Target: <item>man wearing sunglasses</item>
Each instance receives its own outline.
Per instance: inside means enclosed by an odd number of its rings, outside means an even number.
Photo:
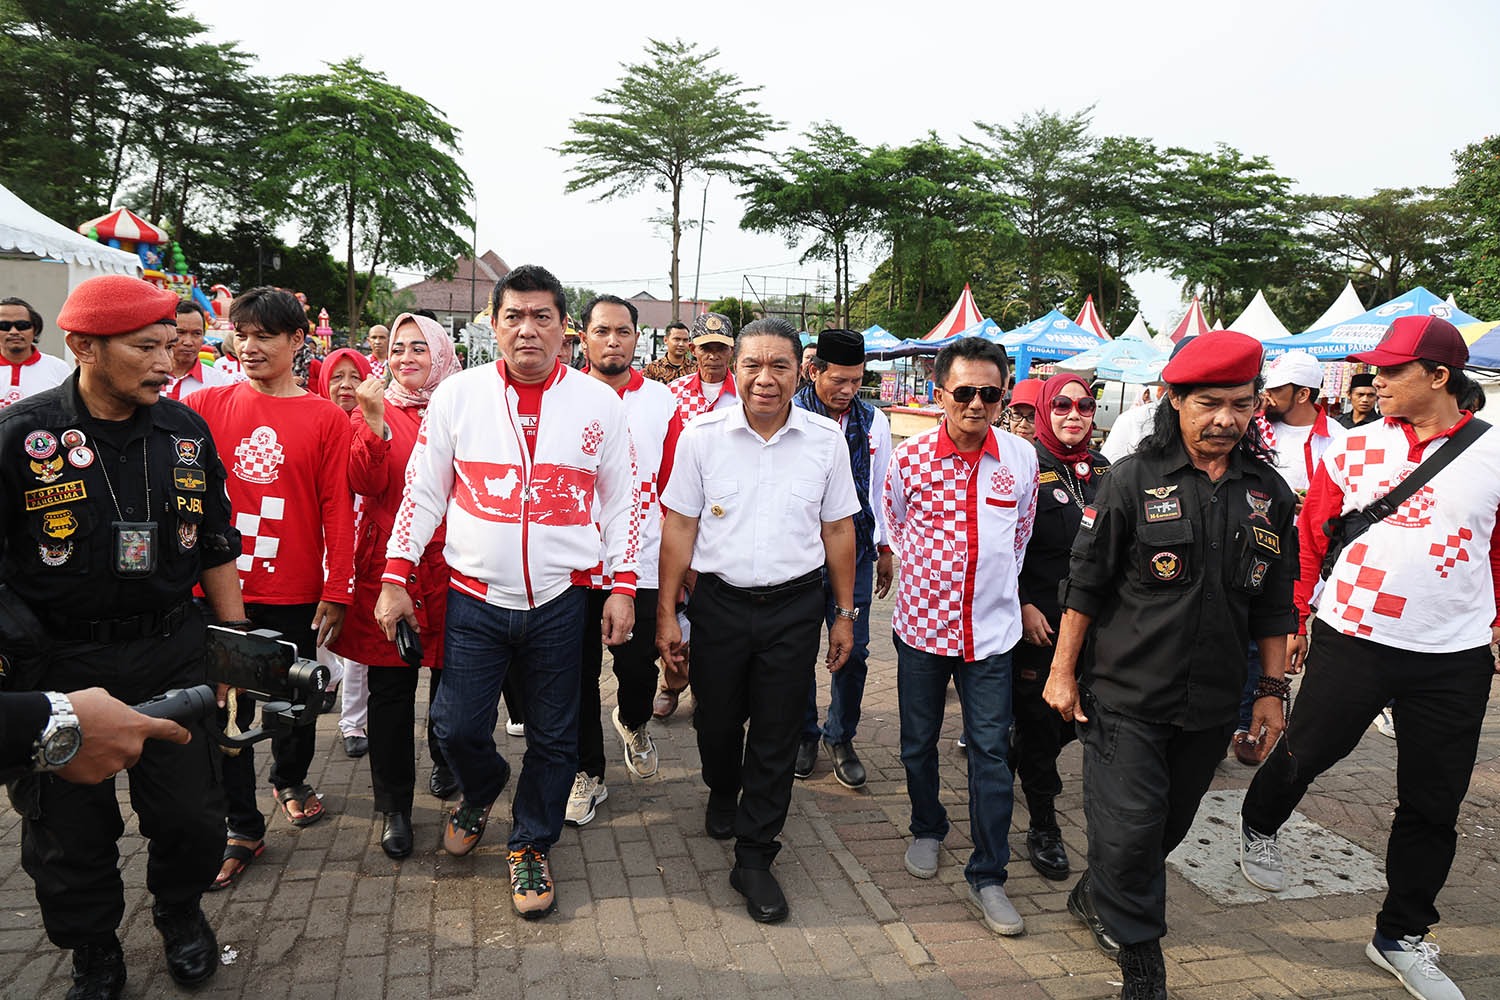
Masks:
[[[43,327],[42,317],[26,301],[13,297],[0,299],[0,410],[24,398],[60,384],[71,374],[71,367],[64,360],[42,353],[36,346]]]
[[[967,742],[970,834],[974,846],[965,871],[970,897],[988,928],[1001,935],[1021,934],[1025,924],[1005,893],[1013,796],[1008,757],[1012,715],[1011,652],[1022,634],[1017,575],[1035,518],[1038,460],[1031,444],[991,427],[1002,405],[1008,365],[1003,349],[980,338],[966,338],[938,352],[933,376],[944,418],[938,427],[903,442],[893,450],[886,488],[886,521],[901,570],[893,624],[897,654],[901,757],[906,772],[913,838],[904,865],[913,876],[929,880],[938,874],[940,847],[951,825],[939,797],[937,746],[950,679],[958,690]]]

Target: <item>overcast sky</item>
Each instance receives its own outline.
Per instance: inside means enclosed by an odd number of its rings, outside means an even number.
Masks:
[[[648,221],[670,207],[655,191],[607,204],[563,192],[567,165],[552,149],[569,135],[568,124],[640,54],[646,38],[678,38],[721,49],[720,64],[762,90],[761,108],[790,127],[772,142],[786,145],[813,122],[831,119],[865,143],[903,143],[932,130],[950,141],[973,132],[973,120],[1009,123],[1040,106],[1069,113],[1095,103],[1094,131],[1205,149],[1220,141],[1268,158],[1305,191],[1361,195],[1377,188],[1445,184],[1452,178],[1452,151],[1495,131],[1500,103],[1500,5],[1491,0],[1202,2],[1114,3],[1001,2],[831,3],[766,0],[751,4],[556,0],[550,3],[464,2],[393,3],[388,0],[186,0],[215,40],[232,39],[259,57],[262,73],[311,72],[352,54],[441,109],[463,133],[461,158],[477,195],[478,243],[512,264],[543,263],[565,282],[628,295],[644,289],[668,298],[669,235]],[[771,276],[768,292],[802,291],[802,278],[831,277],[827,264],[796,264],[802,248],[739,230],[740,201],[721,177],[709,186],[700,293],[706,298],[747,294],[744,275]],[[1153,328],[1172,322],[1183,310],[1175,282],[1158,276],[1131,279]],[[697,244],[692,232],[683,241],[683,295],[692,295]],[[702,204],[703,184],[695,179],[683,195],[694,215]],[[856,262],[858,279],[879,261]]]

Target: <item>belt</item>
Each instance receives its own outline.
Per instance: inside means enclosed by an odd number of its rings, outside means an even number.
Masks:
[[[110,642],[151,637],[168,637],[175,633],[186,620],[191,603],[185,600],[163,611],[142,613],[131,616],[90,620],[69,618],[38,610],[38,617],[47,631],[56,638],[77,641]]]
[[[774,598],[788,596],[822,584],[822,569],[817,569],[787,582],[760,587],[740,587],[730,584],[715,574],[706,574],[728,593],[753,601],[764,602]]]

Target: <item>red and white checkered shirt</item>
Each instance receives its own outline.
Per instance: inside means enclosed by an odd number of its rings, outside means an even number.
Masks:
[[[1343,550],[1322,592],[1317,617],[1339,632],[1396,648],[1420,652],[1457,652],[1490,644],[1490,626],[1500,620],[1496,597],[1500,587],[1500,544],[1494,532],[1500,500],[1500,431],[1489,429],[1386,519],[1374,525]],[[1328,519],[1362,508],[1388,493],[1471,417],[1467,416],[1441,435],[1419,442],[1410,423],[1391,418],[1353,428],[1345,439],[1330,446],[1308,493],[1299,520],[1300,576],[1294,592],[1300,620],[1304,622],[1328,540],[1321,529]]]
[[[738,401],[732,373],[726,375],[717,398],[711,401],[703,391],[699,372],[694,373],[669,383],[668,387],[677,401],[682,424],[686,426],[696,417],[705,413],[737,405]]]
[[[900,565],[900,578],[892,626],[903,641],[917,650],[974,661],[1010,650],[1021,637],[1018,573],[1035,520],[1038,464],[1034,449],[1024,440],[990,429],[977,463],[972,465],[955,448],[943,424],[901,443],[893,451],[885,490],[886,522]]]

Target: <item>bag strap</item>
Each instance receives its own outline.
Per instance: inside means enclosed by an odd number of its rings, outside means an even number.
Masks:
[[[1385,495],[1360,510],[1351,512],[1351,516],[1360,517],[1372,525],[1392,515],[1397,509],[1455,459],[1485,432],[1491,427],[1487,422],[1472,418],[1450,437],[1449,444],[1424,461],[1397,486]]]

